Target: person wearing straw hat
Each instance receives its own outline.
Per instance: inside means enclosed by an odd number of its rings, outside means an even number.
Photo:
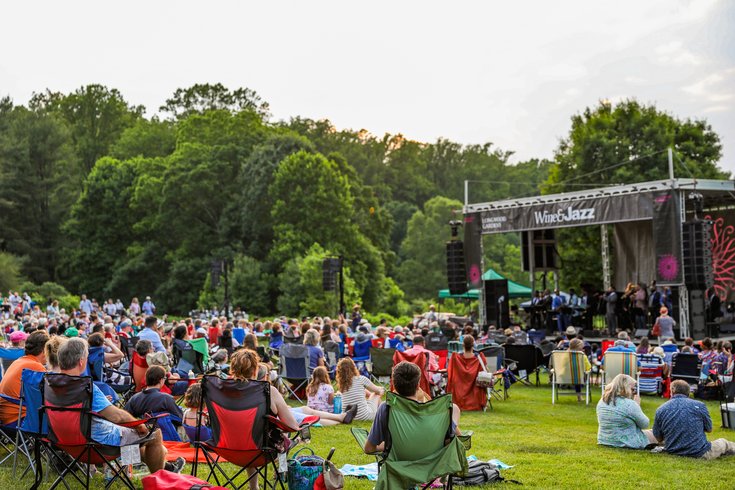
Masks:
[[[676,323],[674,319],[668,315],[668,309],[666,306],[662,306],[659,311],[660,313],[654,325],[654,330],[658,325],[658,342],[660,346],[662,339],[674,338],[674,327]]]

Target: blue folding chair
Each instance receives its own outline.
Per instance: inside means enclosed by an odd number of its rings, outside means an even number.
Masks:
[[[6,400],[18,405],[20,425],[12,424],[15,428],[14,449],[3,461],[12,456],[13,460],[13,478],[17,472],[18,454],[24,456],[28,463],[20,478],[24,478],[30,469],[35,475],[34,489],[39,484],[42,478],[42,467],[41,462],[42,452],[45,447],[43,440],[48,434],[48,428],[45,418],[42,417],[40,409],[42,405],[41,384],[45,373],[31,370],[25,368],[21,374],[21,387],[20,398],[16,399],[1,395]],[[23,407],[27,411],[23,417]]]
[[[2,369],[0,372],[0,380],[2,377],[12,362],[23,356],[25,352],[23,348],[0,348],[0,365]]]
[[[241,327],[237,327],[232,329],[232,337],[241,345],[245,344],[244,343],[245,333],[245,329]]]
[[[355,342],[353,346],[353,361],[357,362],[360,361],[368,361],[370,358],[370,350],[372,346],[372,341],[369,339],[365,341],[360,343]]]
[[[127,398],[133,388],[134,384],[123,384],[119,385],[109,384],[104,380],[104,372],[117,372],[121,377],[127,374],[104,367],[104,358],[105,352],[104,347],[90,347],[89,350],[87,366],[82,376],[91,376],[95,385],[102,391],[105,396],[110,397],[113,404],[117,404],[120,400],[119,394],[124,394],[123,398]]]
[[[158,420],[158,426],[161,431],[163,440],[168,441],[181,442],[181,439],[177,430],[174,424],[175,423],[181,424],[181,419],[167,412],[159,412],[151,414],[154,416],[165,414],[169,417],[163,417]]]

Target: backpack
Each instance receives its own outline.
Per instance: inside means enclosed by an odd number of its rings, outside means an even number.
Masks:
[[[463,477],[452,477],[452,484],[459,486],[474,486],[492,483],[501,482],[515,483],[520,485],[519,481],[504,479],[494,465],[488,462],[476,460],[469,462],[467,474]]]

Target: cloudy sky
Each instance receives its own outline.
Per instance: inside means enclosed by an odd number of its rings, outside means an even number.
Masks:
[[[27,1],[3,6],[3,24],[0,30],[0,95],[9,95],[18,103],[26,103],[32,92],[49,89],[67,92],[87,83],[100,83],[120,89],[129,102],[145,105],[151,115],[175,89],[199,82],[221,82],[230,88],[249,86],[269,102],[276,120],[298,115],[332,120],[339,128],[367,129],[375,134],[400,132],[412,139],[430,142],[441,136],[464,143],[494,142],[501,149],[515,151],[515,160],[551,157],[560,137],[568,133],[570,116],[603,99],[617,100],[633,97],[683,118],[705,118],[721,136],[725,150],[721,166],[735,172],[735,2],[725,0],[567,1],[488,2],[404,1],[347,2],[343,1],[211,2],[133,0],[126,2],[72,1]]]

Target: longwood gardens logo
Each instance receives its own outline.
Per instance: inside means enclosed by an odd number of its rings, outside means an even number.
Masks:
[[[679,265],[678,261],[676,257],[670,254],[666,254],[659,257],[658,262],[658,271],[659,275],[663,280],[667,281],[671,281],[675,280],[678,276],[679,272]]]
[[[536,224],[551,224],[569,222],[591,220],[595,220],[595,208],[584,208],[576,209],[571,206],[569,208],[561,209],[554,213],[547,210],[533,212]]]

